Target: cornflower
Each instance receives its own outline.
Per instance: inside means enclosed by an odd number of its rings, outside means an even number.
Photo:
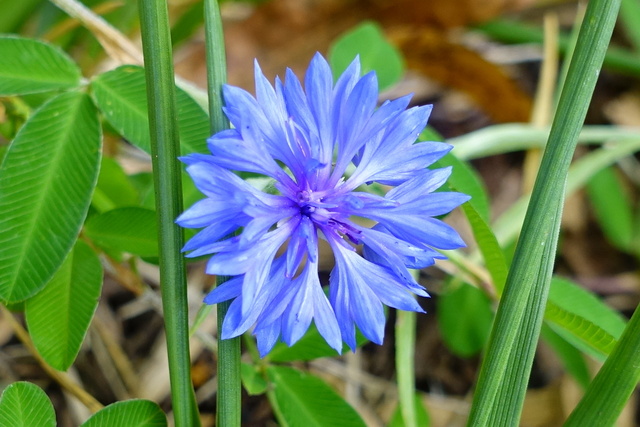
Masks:
[[[236,337],[253,326],[261,356],[267,355],[279,338],[290,346],[302,338],[313,320],[319,332],[331,347],[341,353],[344,341],[353,351],[356,346],[356,325],[366,338],[380,345],[383,341],[385,320],[383,305],[403,310],[424,312],[414,295],[429,296],[407,270],[425,268],[444,256],[435,249],[452,249],[465,246],[455,229],[435,217],[446,214],[470,198],[457,192],[435,192],[451,174],[451,168],[426,169],[452,148],[440,142],[414,142],[426,125],[432,106],[409,107],[410,95],[377,106],[378,90],[375,72],[361,76],[357,57],[335,83],[329,65],[319,53],[311,60],[303,86],[291,70],[287,70],[284,82],[277,78],[273,87],[255,62],[256,98],[240,88],[224,85],[225,113],[234,128],[219,132],[207,140],[211,155],[193,154],[181,158],[198,189],[206,196],[183,213],[176,222],[184,228],[204,228],[183,247],[191,258],[212,254],[205,267],[208,274],[234,276],[204,297],[207,305],[232,300],[222,326],[222,339]],[[319,280],[319,238],[328,242],[336,262],[330,275],[328,298]],[[272,179],[271,191],[265,193],[233,172],[246,176],[262,175]],[[375,185],[394,187],[383,195],[367,191]],[[355,218],[367,218],[372,227]]]

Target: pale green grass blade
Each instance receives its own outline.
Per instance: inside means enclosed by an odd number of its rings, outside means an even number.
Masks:
[[[61,371],[66,371],[74,361],[79,351],[98,303],[102,286],[102,267],[98,258],[91,248],[84,242],[78,241],[62,265],[42,291],[26,301],[25,312],[28,328],[34,344],[41,356],[54,368]]]
[[[95,109],[88,96],[77,91],[58,96],[46,103],[24,125],[12,143],[0,168],[0,299],[9,302],[21,301],[33,295],[43,287],[62,263],[76,239],[86,215],[97,178],[100,159],[101,133]]]
[[[481,369],[469,419],[469,426],[508,426],[517,425],[519,418],[544,311],[554,260],[568,170],[597,78],[617,16],[619,1],[601,0],[592,0],[588,6],[575,51],[550,134],[518,244]]]
[[[8,385],[4,390],[0,399],[0,426],[23,427],[56,427],[56,421],[54,409],[49,399],[43,390],[34,384],[27,382],[18,382]]]
[[[456,157],[462,160],[470,160],[509,152],[526,150],[532,148],[544,148],[549,135],[549,129],[545,129],[526,124],[517,124],[512,123],[490,126],[446,141],[454,146],[454,152]],[[585,125],[578,137],[578,144],[604,144],[616,146],[610,142],[627,143],[640,140],[640,127],[625,127],[601,125]]]
[[[566,196],[570,195],[584,186],[597,172],[621,159],[630,155],[640,150],[640,139],[628,139],[630,140],[621,141],[608,147],[599,149],[584,156],[575,162],[570,168],[567,181]],[[521,228],[529,200],[529,196],[523,196],[500,216],[494,223],[493,230],[498,241],[501,245],[506,246],[515,240]]]
[[[110,405],[101,410],[89,418],[81,427],[113,427],[117,426],[136,427],[167,427],[167,422],[166,417],[160,407],[155,403],[147,400],[137,399],[120,401]]]
[[[52,45],[32,39],[3,35],[0,40],[0,95],[19,95],[77,87],[80,83],[81,76],[79,68],[68,55],[58,48]]]
[[[398,388],[398,395],[401,417],[406,427],[418,427],[418,419],[417,408],[415,400],[415,350],[416,328],[416,313],[408,311],[396,310],[395,340],[396,358],[395,356],[396,380]]]

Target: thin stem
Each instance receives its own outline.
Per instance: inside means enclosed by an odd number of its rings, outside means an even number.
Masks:
[[[175,423],[177,427],[194,427],[200,424],[191,380],[190,365],[187,292],[184,258],[180,252],[183,245],[183,232],[174,222],[182,210],[181,169],[178,161],[179,145],[173,63],[166,1],[140,0],[141,32],[146,75],[154,184],[159,237],[159,256],[160,276],[168,351],[171,391]]]
[[[211,133],[213,134],[229,128],[229,123],[223,112],[222,86],[227,80],[224,41],[219,6],[217,0],[205,0],[204,5],[208,93],[210,122]],[[240,358],[241,354],[240,337],[223,340],[219,331],[218,336],[218,351],[217,370],[218,384],[216,425],[228,427],[239,427],[241,423],[241,367]],[[230,302],[218,303],[217,310],[217,318],[219,330],[221,330]],[[227,281],[227,277],[217,276],[216,281],[217,286]]]
[[[400,408],[405,427],[417,427],[417,415],[415,401],[415,381],[414,368],[415,346],[416,313],[400,310],[398,310],[396,324],[396,368]]]

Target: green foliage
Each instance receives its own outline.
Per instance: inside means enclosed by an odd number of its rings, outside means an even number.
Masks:
[[[85,227],[85,234],[97,244],[113,250],[130,253],[141,256],[152,257],[158,256],[157,222],[155,211],[138,207],[124,207],[115,209],[93,217],[88,220]]]
[[[558,334],[584,352],[602,361],[610,352],[624,329],[626,324],[621,315],[601,302],[595,295],[567,280],[559,278],[553,278],[551,286],[545,316],[546,323]]]
[[[609,167],[603,169],[598,172],[591,178],[586,187],[594,211],[603,231],[608,238],[610,242],[623,251],[631,253],[634,234],[633,214],[628,194],[623,188],[619,178],[613,168]]]
[[[5,7],[0,14],[0,33],[14,33],[24,22],[25,18],[27,18],[37,6],[46,0],[23,0],[18,2],[12,2],[10,7]]]
[[[483,347],[487,340],[493,319],[493,313],[490,300],[482,291],[463,282],[458,286],[440,295],[437,301],[438,305],[437,313],[438,317],[438,325],[442,334],[444,341],[452,352],[463,357],[470,357],[478,353]]]
[[[0,168],[0,271],[0,299],[10,302],[23,300],[33,295],[43,287],[62,263],[74,242],[86,215],[97,178],[100,159],[100,130],[95,109],[87,96],[76,91],[56,96],[40,108],[22,128],[12,143]]]
[[[313,323],[302,338],[291,347],[282,342],[278,342],[271,351],[264,359],[274,362],[307,361],[325,357],[332,357],[337,355],[336,350],[329,346],[319,332]],[[360,347],[369,341],[358,331],[356,333],[356,346]],[[350,351],[346,344],[344,344],[342,352]]]
[[[449,153],[435,163],[431,168],[440,168],[450,166],[452,167],[452,173],[445,185],[453,191],[461,192],[470,195],[471,199],[467,203],[473,206],[476,212],[485,223],[488,223],[490,218],[490,210],[489,201],[486,189],[481,179],[478,174],[469,163],[460,160],[454,155]]]
[[[56,427],[55,413],[52,404],[44,391],[34,384],[27,382],[17,382],[7,386],[4,390],[0,399],[0,425],[4,426],[19,427]]]
[[[102,267],[98,258],[91,248],[82,241],[78,241],[61,266],[43,290],[26,301],[26,322],[35,347],[48,364],[58,370],[65,371],[70,367],[77,355],[98,303],[102,286]]]
[[[508,273],[508,269],[504,254],[496,238],[488,224],[486,223],[471,203],[466,203],[461,207],[471,226],[474,237],[483,256],[487,269],[489,272],[498,295],[502,294]]]
[[[54,46],[32,39],[4,35],[0,37],[0,84],[0,95],[21,95],[54,90],[75,88],[79,85],[81,76],[79,68],[66,54]]]
[[[404,68],[402,56],[385,38],[380,26],[372,22],[365,22],[345,34],[334,43],[330,50],[329,59],[334,76],[339,76],[344,71],[357,55],[359,55],[363,74],[374,70],[377,76],[380,89],[388,88],[399,81],[403,74]]]
[[[112,126],[130,142],[148,153],[152,152],[149,131],[148,107],[144,69],[137,66],[122,66],[114,70],[102,74],[94,78],[91,83],[91,87],[94,99],[98,107]],[[181,154],[206,152],[206,138],[210,137],[207,115],[198,104],[181,89],[177,89],[178,124],[180,130]]]
[[[96,187],[92,199],[92,204],[99,212],[105,212],[119,207],[134,206],[140,203],[140,196],[138,191],[117,161],[109,157],[103,157]]]
[[[263,394],[267,390],[268,384],[264,378],[262,373],[256,365],[245,363],[241,363],[241,376],[243,385],[249,395],[256,395]]]
[[[354,409],[349,405],[330,387],[322,380],[314,376],[295,369],[281,366],[269,366],[266,371],[275,395],[275,404],[289,427],[314,427],[339,426],[343,427],[360,426],[366,426]]]
[[[166,417],[160,407],[155,403],[147,400],[137,399],[115,402],[101,410],[89,418],[81,427],[113,427],[117,426],[138,427],[167,427],[167,422]]]

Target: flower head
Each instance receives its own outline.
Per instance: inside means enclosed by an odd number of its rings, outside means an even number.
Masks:
[[[413,295],[429,296],[407,270],[430,266],[442,255],[434,249],[452,249],[465,246],[455,230],[435,217],[451,211],[470,197],[456,192],[434,192],[450,176],[450,168],[431,170],[426,168],[447,153],[451,147],[440,142],[414,142],[426,125],[432,106],[408,107],[410,95],[377,106],[378,89],[375,72],[360,77],[360,64],[357,58],[334,84],[330,67],[319,53],[312,59],[303,86],[290,69],[273,87],[255,64],[256,98],[238,87],[224,86],[225,112],[234,128],[217,133],[207,141],[212,155],[194,154],[182,158],[198,189],[206,196],[182,214],[176,222],[186,228],[204,228],[183,247],[192,257],[213,254],[205,267],[208,274],[235,276],[208,294],[204,302],[211,304],[233,299],[222,327],[222,339],[238,336],[253,326],[261,355],[268,353],[279,337],[290,346],[303,336],[313,320],[328,344],[340,353],[343,340],[353,350],[356,345],[356,325],[369,340],[382,344],[385,320],[383,305],[405,310],[423,311]],[[318,239],[325,239],[334,253],[335,265],[330,275],[328,299],[318,277]],[[256,173],[273,179],[273,191],[263,192],[231,171]],[[365,191],[372,182],[394,187],[383,196]],[[375,225],[368,227],[354,217],[371,219]],[[242,233],[227,237],[240,228]]]

